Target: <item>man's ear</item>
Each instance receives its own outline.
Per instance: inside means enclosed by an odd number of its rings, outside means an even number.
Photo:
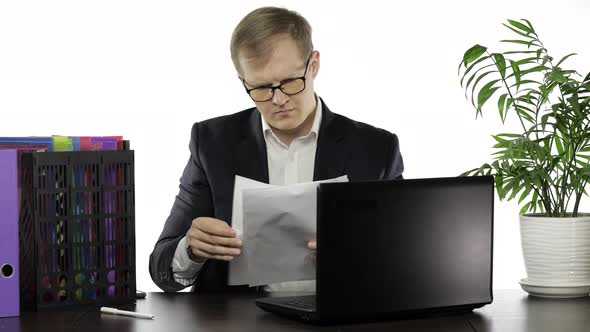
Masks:
[[[315,53],[312,57],[311,70],[312,68],[312,78],[315,79],[319,71],[320,65],[320,53],[319,51],[315,51]]]

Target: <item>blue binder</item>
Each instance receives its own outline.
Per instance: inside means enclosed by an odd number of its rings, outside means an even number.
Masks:
[[[19,146],[25,147],[28,146],[47,146],[47,151],[54,151],[54,146],[52,137],[0,137],[0,145]]]

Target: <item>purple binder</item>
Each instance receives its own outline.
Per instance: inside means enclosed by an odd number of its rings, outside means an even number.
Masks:
[[[20,312],[19,281],[19,240],[18,217],[18,185],[17,150],[0,150],[0,263],[0,317],[19,316]]]

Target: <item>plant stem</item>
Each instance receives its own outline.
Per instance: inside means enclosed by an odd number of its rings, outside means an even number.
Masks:
[[[490,53],[486,51],[486,52],[495,65],[500,75],[501,80],[505,87],[510,97],[513,101],[513,106],[515,110],[524,132],[527,132],[526,126],[524,124],[522,117],[515,107],[518,101],[513,95],[504,76],[503,76],[497,63]],[[548,201],[546,195],[540,195],[542,203],[545,207],[546,213],[551,213],[551,208],[550,201]],[[542,166],[537,163],[538,155],[532,152],[529,146],[527,144],[527,149],[530,156],[535,156],[533,158],[535,166]],[[510,161],[514,164],[514,159],[510,157]],[[547,186],[543,182],[541,179],[542,183],[542,187]],[[546,192],[546,190],[543,191]]]
[[[581,184],[580,191],[581,192],[577,192],[576,190],[576,198],[574,206],[573,215],[573,217],[577,217],[578,215],[579,203],[580,205],[581,198],[584,192],[584,189],[587,183],[587,180],[583,180]]]

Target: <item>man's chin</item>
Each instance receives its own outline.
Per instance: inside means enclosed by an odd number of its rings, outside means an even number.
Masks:
[[[292,121],[278,121],[280,122],[270,123],[270,124],[273,128],[282,131],[292,131],[298,128],[298,125]]]

